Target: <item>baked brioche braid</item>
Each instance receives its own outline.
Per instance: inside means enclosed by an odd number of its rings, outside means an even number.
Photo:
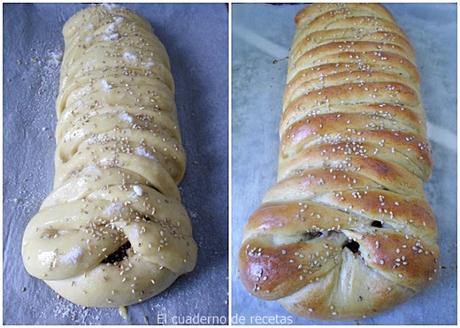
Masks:
[[[178,127],[174,97],[174,85],[167,53],[163,45],[153,33],[149,23],[127,9],[102,6],[90,6],[71,17],[64,26],[65,52],[62,64],[59,95],[57,101],[55,176],[54,189],[25,229],[22,251],[24,264],[30,274],[45,281],[55,291],[72,302],[86,306],[111,307],[127,305],[143,301],[163,291],[180,275],[192,270],[195,265],[197,248],[192,236],[192,227],[185,209],[181,204],[179,191],[176,185],[183,177],[185,166],[185,156]]]
[[[382,5],[375,4],[313,4],[298,13],[295,20],[297,28],[290,54],[283,110],[280,126],[280,143],[278,181],[267,193],[261,206],[251,216],[245,228],[239,259],[240,276],[246,288],[255,296],[268,300],[277,300],[288,310],[298,315],[312,318],[333,319],[357,318],[378,312],[403,301],[421,290],[436,275],[438,251],[435,219],[424,194],[423,185],[430,175],[432,164],[429,144],[426,136],[424,110],[420,96],[419,79],[413,50],[405,35]]]

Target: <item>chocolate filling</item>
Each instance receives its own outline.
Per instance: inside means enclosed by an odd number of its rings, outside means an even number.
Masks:
[[[103,259],[101,263],[106,263],[115,264],[122,261],[123,259],[127,257],[127,253],[128,251],[131,247],[131,245],[129,241],[127,241],[127,242],[119,247],[116,251],[109,255],[104,259]]]
[[[375,221],[372,221],[371,226],[379,228],[382,228],[383,226],[382,222],[377,220],[373,220]]]
[[[347,248],[353,252],[351,253],[359,253],[359,248],[360,246],[358,242],[352,240],[348,240],[343,246],[343,248]]]
[[[307,232],[302,234],[302,239],[303,241],[307,241],[313,239],[321,237],[323,234],[322,232],[318,231],[314,231],[312,232]]]

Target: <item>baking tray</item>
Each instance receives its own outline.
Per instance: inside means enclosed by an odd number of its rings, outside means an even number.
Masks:
[[[62,27],[65,21],[78,10],[86,6],[82,4],[4,4],[4,106],[3,110],[4,146],[4,206],[3,210],[4,270],[3,316],[5,324],[136,324],[172,323],[182,320],[197,320],[196,314],[211,322],[222,323],[227,322],[228,308],[227,190],[228,184],[227,164],[228,98],[228,14],[226,4],[122,4],[148,19],[169,53],[176,89],[176,99],[182,136],[188,159],[186,175],[181,185],[183,200],[192,220],[194,237],[199,246],[198,262],[194,272],[181,277],[165,292],[140,304],[129,307],[128,320],[123,320],[114,309],[82,308],[56,296],[54,292],[41,281],[30,276],[25,272],[20,254],[22,235],[26,225],[52,187],[54,169],[53,164],[55,147],[54,134],[56,119],[54,105],[58,90],[59,58],[63,49]]]
[[[407,302],[379,315],[362,320],[341,322],[312,321],[292,316],[277,303],[258,300],[247,293],[240,282],[237,270],[237,256],[241,241],[243,227],[251,213],[259,206],[264,194],[276,180],[278,153],[278,125],[281,112],[282,98],[287,69],[287,52],[291,44],[295,29],[293,18],[302,5],[233,4],[232,9],[232,201],[232,260],[232,319],[235,324],[260,322],[278,316],[278,323],[291,321],[296,324],[456,324],[457,312],[457,250],[456,233],[457,169],[456,165],[457,151],[457,79],[457,37],[457,4],[386,4],[415,47],[422,80],[422,93],[427,112],[429,136],[432,144],[434,167],[432,176],[426,185],[428,199],[436,215],[439,229],[439,242],[441,254],[441,268],[438,279],[424,291]]]

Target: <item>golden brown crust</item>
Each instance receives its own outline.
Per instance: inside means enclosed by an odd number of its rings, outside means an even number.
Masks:
[[[315,4],[306,7],[297,13],[295,17],[295,22],[297,26],[298,24],[311,21],[317,17],[323,15],[324,13],[337,11],[338,12],[346,12],[351,13],[358,10],[358,11],[365,12],[374,16],[383,18],[391,21],[393,18],[389,11],[382,6],[377,4],[368,3],[366,4],[325,4],[319,5]]]
[[[353,63],[358,64],[362,71],[372,71],[376,70],[387,71],[396,70],[397,73],[415,82],[419,82],[419,76],[415,66],[408,60],[396,54],[382,51],[378,52],[373,51],[361,52],[346,51],[333,54],[327,54],[316,58],[302,57],[298,62],[294,63],[288,73],[288,81],[300,70],[318,66],[322,64],[327,64],[331,63],[347,65]]]
[[[379,51],[384,49],[388,52],[395,52],[415,62],[415,54],[413,48],[405,37],[399,33],[384,31],[370,31],[357,33],[348,29],[334,29],[332,30],[322,30],[314,32],[298,40],[297,44],[292,48],[290,58],[291,62],[296,61],[302,55],[319,47],[329,47],[330,44],[336,44],[338,50],[345,51],[348,49],[353,49],[355,44],[360,44],[361,49],[365,43],[367,47],[374,51]]]
[[[376,4],[313,4],[296,15],[297,30],[291,51],[279,134],[280,138],[278,181],[267,193],[262,204],[250,217],[245,228],[243,242],[239,255],[239,269],[242,282],[251,293],[260,298],[278,301],[291,312],[302,316],[325,319],[355,318],[374,314],[402,302],[419,291],[436,275],[438,252],[435,218],[425,198],[423,184],[430,177],[432,165],[430,148],[426,133],[424,108],[420,98],[419,75],[415,65],[415,55],[407,38],[383,6]]]

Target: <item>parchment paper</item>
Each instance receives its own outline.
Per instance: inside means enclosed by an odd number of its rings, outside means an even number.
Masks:
[[[227,225],[227,180],[228,79],[227,74],[228,14],[225,4],[206,5],[188,4],[128,4],[124,6],[134,10],[149,20],[168,51],[176,86],[176,98],[183,141],[187,155],[187,172],[181,188],[184,203],[191,217],[195,238],[199,246],[198,262],[195,271],[180,278],[164,293],[141,304],[129,307],[129,317],[126,322],[118,314],[116,309],[84,309],[65,300],[56,298],[56,294],[41,281],[30,276],[25,272],[20,254],[22,234],[26,225],[51,189],[54,171],[54,132],[56,120],[54,104],[58,89],[59,57],[63,49],[62,27],[67,18],[86,5],[76,4],[5,4],[4,9],[4,222],[4,324],[134,324],[173,323],[174,316],[191,316],[198,314],[215,323],[222,323],[228,314]]]
[[[289,314],[278,303],[262,301],[250,296],[244,289],[239,279],[236,265],[243,227],[250,214],[258,207],[264,194],[276,179],[278,148],[278,126],[287,67],[287,50],[291,45],[295,28],[293,20],[296,13],[303,5],[263,5],[235,4],[232,8],[233,13],[232,30],[233,51],[232,62],[233,105],[232,118],[232,208],[233,256],[232,281],[232,316],[234,323],[254,323],[258,316],[267,318],[278,316],[278,323],[287,322]],[[457,75],[456,56],[456,4],[386,4],[388,8],[408,35],[416,50],[418,66],[421,73],[423,98],[427,111],[430,138],[432,143],[434,167],[433,174],[426,186],[428,198],[437,217],[442,265],[438,279],[428,288],[408,302],[380,315],[362,320],[346,322],[320,322],[291,317],[294,324],[455,324],[457,316],[456,291],[457,284],[456,205],[457,195],[456,144],[457,118],[456,105]]]

